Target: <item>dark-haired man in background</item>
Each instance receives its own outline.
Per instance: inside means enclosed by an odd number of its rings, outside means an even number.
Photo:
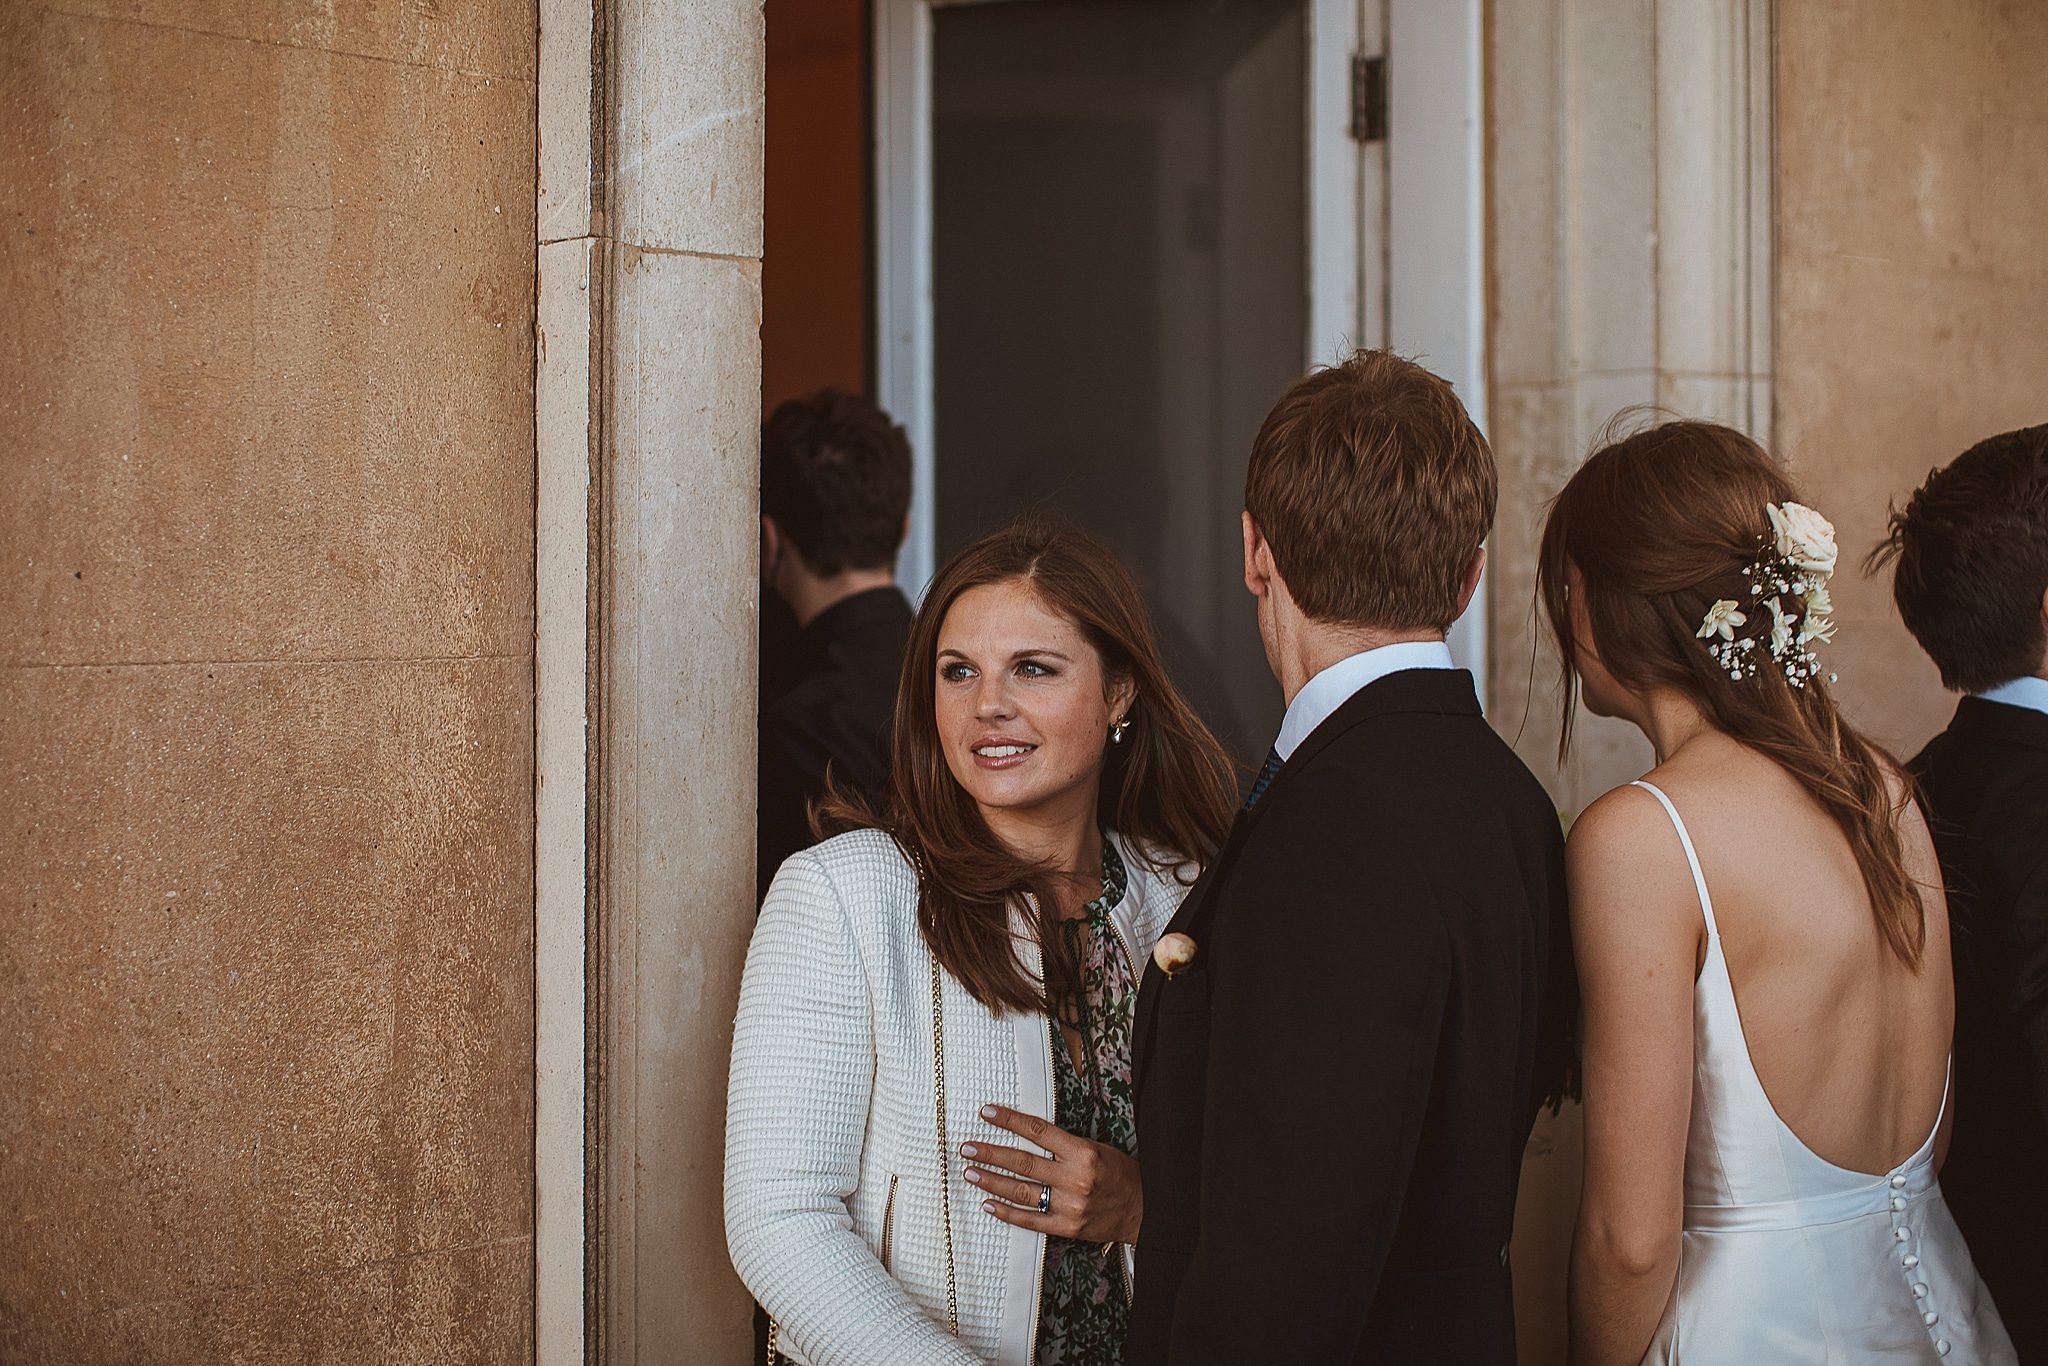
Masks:
[[[1905,624],[1937,666],[1945,686],[1965,693],[1949,726],[1911,762],[1927,805],[1949,899],[1955,973],[1954,1134],[1940,1184],[2023,1362],[2048,1362],[2048,1082],[2048,424],[1991,437],[1932,474],[1891,522],[1890,538],[1872,555],[1873,564],[1897,556],[1893,595]]]
[[[758,898],[786,856],[812,843],[807,806],[825,794],[828,775],[842,790],[875,798],[886,783],[894,700],[911,616],[910,604],[894,582],[893,563],[904,536],[912,481],[906,433],[868,399],[829,387],[779,405],[764,424],[762,439],[762,574],[764,583],[788,607],[797,629],[786,656],[764,667],[759,761]]]

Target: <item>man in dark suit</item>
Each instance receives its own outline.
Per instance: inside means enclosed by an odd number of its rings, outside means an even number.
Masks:
[[[1286,1362],[1512,1363],[1515,1347],[1508,1250],[1523,1148],[1540,1099],[1562,1085],[1570,994],[1563,845],[1554,803],[1483,717],[1471,674],[1454,667],[1443,636],[1478,584],[1498,486],[1491,452],[1446,381],[1388,353],[1364,352],[1298,382],[1267,418],[1251,452],[1243,520],[1245,568],[1269,662],[1289,702],[1281,733],[1229,838],[1169,927],[1141,986],[1133,1047],[1144,1200],[1128,1361],[1136,1366]]]
[[[1946,687],[1965,693],[1950,724],[1910,764],[1928,811],[1949,897],[1956,999],[1953,1139],[1941,1176],[1942,1188],[2023,1362],[2048,1362],[2048,987],[2048,424],[1992,437],[1935,472],[1891,520],[1891,535],[1872,560],[1897,556],[1893,595],[1906,625],[1936,664]]]
[[[905,432],[867,399],[842,390],[824,389],[779,405],[764,424],[762,439],[762,572],[764,582],[787,608],[795,631],[772,650],[765,625],[759,753],[758,899],[786,856],[812,843],[808,806],[826,794],[828,777],[847,793],[876,798],[887,780],[894,703],[912,612],[894,581],[893,564],[904,535],[910,494],[910,455]]]

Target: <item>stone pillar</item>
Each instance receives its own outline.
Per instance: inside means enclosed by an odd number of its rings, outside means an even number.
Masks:
[[[1563,818],[1653,765],[1650,747],[1632,727],[1578,711],[1571,759],[1558,765],[1557,664],[1535,600],[1536,557],[1546,506],[1618,411],[1637,405],[1730,423],[1768,440],[1771,417],[1771,0],[1492,0],[1488,64],[1491,438],[1500,464],[1501,496],[1489,573],[1492,719],[1549,787]],[[1525,1165],[1514,1252],[1522,1361],[1539,1366],[1563,1361],[1565,1279],[1581,1162],[1579,1111],[1539,1119]]]
[[[543,497],[542,602],[542,1059],[540,1183],[540,1342],[543,1362],[741,1361],[750,1350],[750,1303],[728,1264],[720,1195],[726,1063],[741,964],[753,921],[763,34],[759,0],[661,0],[628,6],[549,0],[543,10],[541,276],[544,356],[538,398]],[[546,795],[553,774],[574,790],[555,803]]]
[[[1631,728],[1580,712],[1572,761],[1557,769],[1556,667],[1535,607],[1534,566],[1545,507],[1615,414],[1636,405],[1730,423],[1768,441],[1771,409],[1770,0],[1564,0],[1494,0],[1489,61],[1492,439],[1501,467],[1501,510],[1492,563],[1493,715],[1568,813],[1649,767],[1649,748]]]

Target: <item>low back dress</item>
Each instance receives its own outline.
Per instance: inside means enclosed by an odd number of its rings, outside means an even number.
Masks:
[[[1663,805],[1684,848],[1704,918],[1709,943],[1695,987],[1694,1082],[1684,1170],[1684,1214],[1681,1261],[1673,1294],[1644,1362],[1742,1365],[1847,1366],[1852,1363],[1930,1363],[2014,1366],[2014,1350],[1940,1191],[1933,1158],[1940,1117],[1923,1144],[1902,1163],[1880,1174],[1849,1170],[1820,1158],[1779,1118],[1757,1074],[1748,1049],[1705,878],[1688,831],[1669,797],[1648,782],[1636,782]]]

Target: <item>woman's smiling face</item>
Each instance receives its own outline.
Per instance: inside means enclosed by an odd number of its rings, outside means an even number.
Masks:
[[[1108,678],[1098,651],[1077,625],[1047,607],[1023,578],[971,588],[954,600],[938,632],[934,692],[937,733],[953,777],[987,813],[1069,815],[1068,806],[1094,809],[1110,724],[1125,715],[1134,688],[1128,679]]]

